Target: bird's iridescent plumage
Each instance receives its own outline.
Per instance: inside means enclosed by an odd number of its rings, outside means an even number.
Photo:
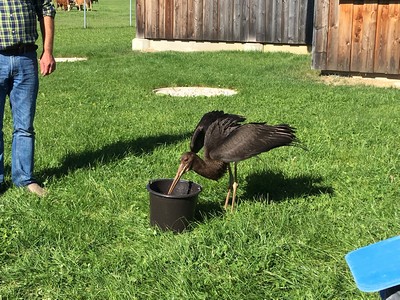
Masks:
[[[225,204],[227,206],[230,194],[230,191],[233,187],[232,208],[235,200],[237,183],[236,172],[237,162],[250,158],[259,154],[281,146],[288,146],[297,143],[297,139],[295,135],[295,129],[287,124],[271,125],[264,123],[252,123],[242,124],[246,119],[242,116],[231,114],[227,114],[222,111],[212,111],[204,115],[196,127],[191,140],[190,147],[191,151],[184,153],[181,157],[181,162],[174,180],[168,193],[170,194],[181,177],[186,172],[192,170],[202,176],[210,179],[217,180],[221,178],[227,170],[229,170],[230,182],[228,193]],[[204,159],[200,158],[197,154],[204,146]],[[230,163],[234,163],[235,171],[233,175],[230,167]]]

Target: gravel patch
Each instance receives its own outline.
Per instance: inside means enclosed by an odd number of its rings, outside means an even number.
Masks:
[[[393,79],[381,77],[370,78],[366,78],[359,76],[350,76],[350,77],[334,75],[322,75],[321,80],[325,83],[331,85],[359,85],[372,86],[384,88],[395,88],[400,89],[400,79]]]

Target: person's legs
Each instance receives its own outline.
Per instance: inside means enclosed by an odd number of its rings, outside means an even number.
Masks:
[[[4,149],[3,130],[3,126],[4,110],[6,97],[8,93],[9,89],[10,64],[10,57],[0,54],[0,185],[4,183]]]
[[[14,184],[19,187],[28,185],[35,182],[33,175],[34,163],[34,148],[35,136],[33,124],[36,107],[36,101],[38,90],[38,65],[36,51],[19,56],[13,56],[11,69],[13,80],[12,88],[10,92],[10,103],[13,120],[12,158],[12,179]]]

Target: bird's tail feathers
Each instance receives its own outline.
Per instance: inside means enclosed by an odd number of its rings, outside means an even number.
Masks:
[[[290,138],[290,143],[286,146],[291,146],[298,147],[306,151],[308,151],[308,149],[303,143],[296,135],[296,128],[291,126],[287,124],[281,124],[273,126],[277,129],[277,133],[281,136],[287,136],[289,140]]]

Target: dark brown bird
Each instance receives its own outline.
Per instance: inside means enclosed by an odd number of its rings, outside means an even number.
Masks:
[[[237,179],[237,163],[241,161],[278,147],[293,145],[298,142],[295,133],[295,129],[286,124],[276,125],[272,126],[265,123],[255,123],[239,124],[246,119],[242,116],[231,114],[227,114],[222,111],[212,111],[204,115],[198,124],[192,136],[190,147],[191,151],[185,153],[181,156],[179,168],[168,192],[170,195],[183,174],[191,170],[204,177],[215,180],[220,179],[228,169],[229,173],[229,186],[224,208],[227,208],[231,192],[232,192],[232,211],[234,206],[238,184]],[[200,151],[204,145],[204,159],[200,158],[196,153]],[[230,163],[234,163],[234,169],[233,174],[231,168]]]

